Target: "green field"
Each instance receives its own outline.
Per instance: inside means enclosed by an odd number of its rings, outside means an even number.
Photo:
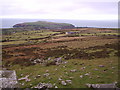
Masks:
[[[11,31],[10,33],[4,33],[2,39],[2,60],[3,68],[5,68],[9,70],[14,70],[16,71],[19,84],[20,88],[30,88],[34,87],[40,83],[40,82],[45,83],[50,83],[55,86],[59,88],[87,88],[86,84],[88,83],[95,84],[106,84],[113,83],[117,81],[118,83],[118,56],[119,58],[118,49],[118,44],[119,46],[118,38],[118,34],[116,29],[108,29],[82,28],[84,29],[53,30],[44,29],[40,30],[27,30],[19,31],[19,29],[15,32]],[[62,86],[60,78],[62,81],[71,80],[71,84],[67,82],[67,85],[63,85]],[[19,79],[25,77],[28,76],[29,81]],[[61,58],[61,63],[60,61],[57,65],[55,60]],[[73,34],[66,34],[66,32],[76,32]],[[45,76],[46,72],[49,76]]]

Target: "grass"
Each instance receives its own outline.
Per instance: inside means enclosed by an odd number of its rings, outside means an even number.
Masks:
[[[116,57],[109,57],[111,58],[106,58],[96,59],[88,60],[76,59],[66,60],[69,62],[66,64],[62,64],[58,66],[52,65],[54,66],[47,66],[49,67],[39,65],[39,64],[32,66],[26,67],[22,67],[18,65],[13,66],[11,69],[16,70],[18,78],[21,78],[21,76],[19,75],[23,74],[23,76],[30,75],[30,77],[28,77],[32,80],[30,82],[20,81],[18,82],[23,83],[25,83],[26,84],[20,87],[26,88],[28,87],[32,87],[36,85],[40,82],[44,82],[47,83],[49,82],[53,84],[56,83],[56,85],[60,88],[86,88],[86,85],[84,84],[91,83],[112,83],[116,81],[117,81],[118,74],[117,76],[118,66],[117,68],[118,64],[117,62],[118,58]],[[62,86],[64,85],[59,84],[58,78],[60,77],[61,75],[63,78],[63,80],[69,80],[69,77],[75,77],[72,80],[72,85]],[[44,73],[46,73],[46,70],[49,70],[50,76],[45,78],[43,76]],[[69,71],[76,68],[77,72],[71,72]],[[90,73],[90,76],[86,76],[83,74],[91,72]],[[34,79],[37,75],[41,75],[41,77]],[[98,65],[103,65],[106,67],[98,67]],[[83,70],[81,70],[82,67],[87,67]],[[96,68],[99,70],[97,71],[93,70]],[[83,75],[83,78],[80,78],[80,75]],[[109,69],[105,72],[104,71],[105,69]],[[49,78],[50,77],[53,79],[49,80]],[[77,63],[77,65],[74,65],[74,63]],[[79,65],[82,63],[84,63],[83,65]],[[66,65],[66,68],[62,67]],[[112,67],[115,67],[113,70]],[[55,69],[58,69],[56,72]],[[68,72],[68,74],[64,73],[67,72]],[[98,79],[97,76],[100,76]],[[29,85],[32,84],[32,86]]]

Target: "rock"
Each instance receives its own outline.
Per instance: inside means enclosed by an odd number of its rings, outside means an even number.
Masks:
[[[29,76],[30,75],[25,75],[27,76],[17,79],[20,80],[27,80]]]
[[[110,88],[110,90],[113,88],[116,88],[116,85],[114,84],[86,84],[89,88]],[[101,89],[101,90],[102,90],[103,89]]]
[[[69,84],[72,84],[72,81],[71,80],[67,80],[65,81]]]
[[[60,81],[63,79],[59,78],[57,79]]]
[[[50,83],[39,83],[38,85],[33,88],[43,89],[52,88],[53,88],[53,85]]]
[[[87,73],[83,75],[88,76],[91,74]]]
[[[83,75],[80,75],[80,78],[83,78]]]
[[[85,69],[87,67],[82,67],[81,70]]]
[[[96,68],[93,70],[98,71],[98,69]]]
[[[65,86],[68,84],[64,81],[61,81],[61,84]]]
[[[23,74],[19,75],[22,76],[23,76]]]
[[[58,88],[56,85],[55,88]]]
[[[49,60],[51,60],[50,56],[48,59]]]
[[[78,70],[74,69],[72,70],[69,71],[71,72],[76,72]]]
[[[24,84],[25,83],[20,84],[23,86]]]
[[[46,70],[46,73],[50,72],[48,71],[50,70]]]
[[[49,73],[42,74],[44,75],[42,76],[46,77],[50,75]]]
[[[49,77],[48,80],[49,78],[49,80],[53,78]]]
[[[41,76],[41,75],[37,75],[36,78],[42,77]]]
[[[97,78],[99,78],[101,77],[97,75]]]
[[[5,70],[0,70],[0,87],[1,89],[4,88],[2,89],[7,88],[18,88],[18,83],[16,73],[14,70],[12,71],[4,69]]]
[[[69,77],[69,79],[73,79],[75,77]]]
[[[64,69],[66,66],[63,66]]]
[[[29,85],[32,86],[32,84]]]
[[[104,65],[99,65],[99,67],[104,67]]]

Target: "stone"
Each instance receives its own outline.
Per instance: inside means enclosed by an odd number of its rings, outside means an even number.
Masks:
[[[63,79],[59,78],[57,79],[60,81]]]
[[[50,75],[49,73],[42,74],[44,75],[42,76],[46,77]]]
[[[112,84],[85,84],[90,88],[116,88],[116,86],[113,82]]]
[[[50,70],[46,70],[46,73],[50,72],[48,71]]]
[[[69,71],[71,72],[76,72],[78,70],[74,69],[72,70]]]
[[[67,83],[72,84],[72,81],[70,80],[66,80]]]
[[[69,77],[69,79],[73,79],[75,77]]]
[[[87,73],[83,75],[88,76],[91,74]]]
[[[99,65],[99,67],[104,67],[104,65]]]
[[[68,84],[64,81],[61,81],[61,84],[65,86]]]
[[[83,75],[80,75],[80,78],[83,78]]]
[[[1,81],[0,85],[1,83],[0,88],[18,88],[19,87],[17,79],[16,73],[13,69],[13,71],[7,70],[0,70],[0,75],[3,77],[0,77],[0,83]]]
[[[56,85],[55,88],[58,88]]]
[[[98,69],[96,68],[93,70],[98,71]]]
[[[50,83],[39,83],[38,85],[33,88],[43,89],[52,88],[53,88],[53,85]]]
[[[87,67],[82,67],[81,70],[85,69]]]
[[[27,80],[29,76],[30,75],[25,75],[27,76],[17,79],[20,80]]]

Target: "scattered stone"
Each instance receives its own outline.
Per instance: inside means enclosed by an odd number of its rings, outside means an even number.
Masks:
[[[49,78],[49,80],[53,78],[49,77],[48,80]]]
[[[1,90],[3,88],[18,88],[19,87],[18,84],[16,73],[14,70],[12,71],[7,70],[3,69],[5,70],[0,70],[0,86]]]
[[[33,88],[43,89],[52,88],[53,88],[53,85],[50,83],[39,83],[38,85]]]
[[[83,78],[83,75],[80,75],[80,78]]]
[[[82,67],[81,70],[85,69],[87,67]]]
[[[37,75],[37,77],[36,78],[42,77],[40,76],[42,75]]]
[[[96,68],[93,70],[98,71],[98,69]]]
[[[50,75],[49,73],[42,74],[44,75],[42,76],[46,77]]]
[[[71,80],[67,80],[65,81],[69,84],[72,84],[72,81]]]
[[[104,67],[104,65],[99,65],[99,67]]]
[[[50,56],[48,59],[49,60],[51,60]]]
[[[101,77],[97,75],[97,78],[99,78]]]
[[[50,72],[48,71],[50,70],[46,70],[46,73]]]
[[[85,84],[90,88],[116,88],[116,85],[114,84]]]
[[[58,88],[56,85],[55,88]]]
[[[60,81],[63,79],[59,78],[57,79]]]
[[[65,86],[68,84],[64,81],[61,81],[61,84]]]
[[[32,80],[27,78],[25,81],[28,82]]]
[[[71,72],[76,72],[78,70],[74,69],[72,70],[69,71]]]
[[[63,66],[64,69],[66,66]]]
[[[25,83],[20,84],[23,86],[24,84]]]
[[[87,73],[83,75],[88,76],[91,74]]]
[[[32,84],[29,85],[32,86]]]
[[[64,61],[63,64],[69,63],[68,62],[68,61]]]
[[[22,76],[23,76],[23,74],[19,75]]]
[[[25,75],[27,76],[17,79],[20,80],[28,80],[29,75]]]
[[[75,77],[69,77],[69,79],[73,79]]]

